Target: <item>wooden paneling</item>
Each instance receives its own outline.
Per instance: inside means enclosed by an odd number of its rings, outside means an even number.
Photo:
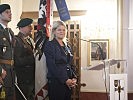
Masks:
[[[20,19],[24,18],[28,18],[37,19],[38,17],[38,12],[22,12]]]
[[[81,99],[80,97],[80,100],[107,100],[107,95],[105,93],[101,93],[91,92],[81,92],[80,95]]]
[[[37,11],[35,12],[22,12],[20,19],[21,18],[26,18],[29,17],[27,18],[37,19],[38,17],[38,12]],[[87,11],[85,10],[71,10],[70,12],[69,10],[70,16],[78,16],[85,15]],[[59,17],[58,11],[53,11],[53,17]]]
[[[128,93],[128,100],[133,100],[133,93]]]
[[[85,15],[87,11],[85,10],[71,10],[70,12],[69,10],[70,16],[78,16]],[[53,14],[54,17],[59,17],[58,11],[54,11]]]
[[[107,94],[105,93],[91,92],[81,92],[80,95],[80,100],[107,100]],[[128,93],[128,100],[133,100],[133,93]]]
[[[76,35],[78,35],[80,39],[81,34],[80,29],[81,31],[80,26],[80,21],[68,21],[67,23],[66,21],[67,29],[68,29],[67,34],[68,43],[71,47],[73,52],[73,56],[74,58],[73,63],[75,66],[76,73],[77,77],[77,84],[76,88],[73,89],[72,100],[81,100],[79,99],[80,97],[80,83],[81,73],[80,75],[81,71],[81,53],[80,55],[81,51],[80,49],[81,45],[81,41],[80,43],[79,39],[77,39]]]

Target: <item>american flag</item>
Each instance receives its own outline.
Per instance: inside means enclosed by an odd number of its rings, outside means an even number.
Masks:
[[[37,32],[35,36],[35,49],[36,55],[35,53],[36,59],[36,63],[35,80],[35,100],[47,100],[48,96],[46,95],[48,95],[47,84],[47,79],[46,77],[47,73],[47,69],[45,56],[43,52],[43,48],[45,44],[45,42],[49,39],[50,29],[49,30],[50,24],[50,19],[52,14],[50,14],[52,9],[50,9],[50,7],[52,3],[51,2],[53,1],[47,0],[40,0],[39,11],[39,15],[37,28]]]

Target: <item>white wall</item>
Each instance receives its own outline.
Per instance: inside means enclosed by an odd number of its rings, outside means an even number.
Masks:
[[[129,59],[128,60],[128,84],[129,82],[128,86],[129,92],[132,92],[133,94],[133,85],[132,87],[133,81],[133,0],[129,0],[129,36],[128,34],[129,37],[127,41],[130,43],[126,44],[130,47],[126,48],[128,49],[124,48],[126,49],[128,53],[127,54]],[[127,11],[128,13],[128,10]]]
[[[118,58],[121,56],[122,58],[120,59],[126,59],[128,63],[128,92],[132,92],[133,94],[133,85],[132,87],[133,81],[133,72],[132,74],[133,69],[132,64],[133,66],[133,53],[132,55],[133,47],[133,0],[123,0],[123,15],[122,20],[123,26],[121,31],[122,31],[121,35],[122,39],[121,37],[122,42],[118,42],[117,39],[117,33],[114,33],[116,34],[112,36],[113,32],[109,36],[111,37],[110,46],[110,58]],[[100,92],[101,90],[101,92],[105,91],[104,81],[103,76],[103,72],[101,71],[93,71],[83,70],[82,68],[81,73],[81,83],[86,83],[87,85],[86,87],[82,87],[81,90],[82,91]],[[90,36],[93,37],[92,34],[89,34],[88,29],[88,23],[90,23],[91,22],[87,20],[83,17],[85,16],[81,16],[78,18],[73,18],[72,16],[72,20],[77,20],[77,19],[82,21],[81,24],[82,28],[81,29],[81,38],[86,39],[90,39],[89,35]],[[86,10],[86,6],[85,5],[89,5],[88,6],[92,4],[94,0],[90,0],[87,0],[88,3],[80,1],[76,1],[76,3],[79,3],[79,5],[73,5],[75,2],[73,1],[69,2],[66,0],[68,5],[68,8],[75,9],[81,9]],[[86,67],[87,65],[87,56],[86,58],[87,52],[87,45],[86,43],[82,41],[81,44],[82,45],[81,52],[82,52],[81,57],[81,67]],[[122,47],[117,47],[120,45],[116,43],[121,43]],[[122,54],[122,55],[118,55],[121,54],[121,53],[117,52],[120,51],[121,49]],[[81,6],[83,3],[84,5],[85,6]],[[98,0],[95,0],[97,2],[98,4]],[[92,11],[95,13],[93,9]],[[112,17],[114,16],[112,15],[111,15]],[[110,1],[112,0],[107,0]],[[91,8],[90,11],[91,13]],[[98,17],[100,16],[95,16]],[[101,2],[100,0],[99,2]],[[113,6],[112,8],[114,8]],[[83,20],[84,18],[85,20]],[[94,37],[96,37],[95,35]],[[80,8],[79,6],[80,5]]]
[[[85,10],[88,4],[88,3],[85,2],[88,1],[86,2],[91,1],[89,2],[93,1],[97,1],[95,0],[78,0],[74,1],[76,0],[73,0],[69,1],[71,0],[66,0],[66,1],[68,8],[68,9],[77,10]],[[40,2],[40,0],[23,0],[23,9],[24,13],[26,11],[38,11],[39,7],[38,6]],[[55,1],[53,4],[54,4],[53,7],[54,11],[57,10],[55,5]],[[77,4],[78,3],[80,4]]]
[[[132,56],[131,53],[133,48],[131,48],[131,38],[130,40],[129,38],[128,31],[128,17],[125,16],[128,16],[128,0],[124,0],[124,8],[123,25],[123,39],[122,37],[123,42],[122,45],[123,43],[122,49],[119,47],[117,47],[119,42],[117,40],[117,35],[115,32],[115,30],[111,32],[113,33],[107,36],[111,38],[110,45],[110,58],[116,58],[120,56],[118,53],[119,50],[117,49],[121,49],[121,52],[123,52],[123,59],[128,59],[128,50],[129,50],[130,60],[129,60],[128,73],[129,74],[128,76],[129,84],[128,82],[129,90],[132,91],[133,89],[131,85],[133,83],[131,79],[132,79],[131,77],[133,76],[132,73],[132,65],[131,61]],[[103,78],[103,72],[101,71],[93,71],[81,70],[81,83],[86,83],[87,85],[86,87],[82,87],[81,90],[84,91],[91,91],[96,92],[101,91],[105,91],[104,83]],[[106,1],[107,4],[107,1],[110,5],[108,6],[112,6],[113,5],[112,1],[115,1],[113,0],[78,0],[66,0],[67,4],[69,10],[85,10],[89,9],[90,12],[95,14],[95,8],[91,9],[91,5],[95,4],[95,5],[99,4],[103,1]],[[39,0],[23,0],[23,11],[38,11]],[[73,18],[72,16],[72,20],[82,20],[81,26],[82,24],[81,35],[82,33],[81,37],[85,39],[89,39],[91,34],[88,33],[88,28],[87,23],[89,23],[91,22],[86,20],[84,21],[83,22],[84,16],[80,16],[79,18]],[[87,59],[86,54],[87,56],[87,51],[83,53],[82,53],[81,58],[81,67],[86,67],[87,65]],[[82,45],[81,52],[84,52],[82,51],[87,50],[87,44],[83,42],[81,42]],[[54,7],[53,5],[54,10],[57,10],[54,2]],[[130,33],[130,38],[133,36]],[[128,38],[129,40],[129,42],[130,42],[128,46]],[[104,5],[104,6],[106,10],[106,5]],[[112,9],[115,9],[113,6]],[[96,17],[100,17],[98,16],[96,15]],[[132,0],[129,1],[132,2]],[[114,16],[112,15],[111,15],[112,17]],[[114,34],[113,35],[113,36],[110,35]],[[130,12],[132,11],[131,9]],[[102,34],[101,37],[102,39]],[[102,14],[104,14],[103,12]],[[132,18],[131,16],[130,18]],[[110,20],[109,18],[108,20]],[[130,32],[132,32],[131,30]],[[127,49],[128,47],[129,49]],[[106,15],[106,12],[105,13]]]
[[[133,81],[133,72],[132,74],[133,66],[132,68],[133,63],[132,59],[133,59],[132,51],[133,47],[133,25],[132,21],[133,19],[133,0],[124,0],[123,7],[123,31],[123,39],[122,37],[123,42],[122,49],[118,47],[119,48],[116,48],[118,44],[117,45],[117,40],[115,40],[117,38],[117,34],[114,35],[110,38],[112,39],[110,42],[110,57],[113,58],[117,58],[117,49],[121,49],[123,54],[123,59],[127,59],[128,61],[128,90],[129,92],[133,92],[133,85],[132,87]],[[39,0],[1,0],[2,3],[6,3],[7,2],[11,4],[11,5],[13,16],[12,22],[10,22],[10,25],[15,32],[16,34],[16,24],[18,21],[22,12],[22,9],[24,12],[29,11],[38,11],[39,7]],[[87,85],[86,87],[82,87],[81,90],[82,91],[100,92],[105,91],[103,76],[103,72],[101,71],[95,71],[81,70],[81,83],[86,83]],[[94,4],[94,1],[96,1],[95,4],[98,4],[99,2],[106,1],[112,1],[110,0],[70,0],[66,0],[67,4],[69,10],[86,10],[91,6],[91,4]],[[86,52],[83,50],[87,50],[87,47],[86,43],[82,42],[81,41],[82,46],[81,50],[82,54],[81,57],[81,67],[86,67],[87,65],[87,51]],[[88,33],[88,29],[87,24],[88,23],[90,22],[86,20],[87,21],[82,21],[81,26],[82,24],[81,32],[82,36],[81,37],[85,39],[88,39],[91,34]],[[72,20],[83,20],[85,16],[81,16],[77,18],[72,18]],[[91,9],[89,8],[90,10],[90,12],[95,13],[94,10],[96,9]],[[55,4],[54,5],[54,10],[57,10]],[[128,30],[128,28],[129,26],[130,30]],[[87,35],[88,37],[84,36]],[[95,17],[100,17],[98,16],[97,16]],[[111,36],[111,35],[112,34],[108,35]],[[111,2],[110,4],[112,5]],[[23,2],[23,6],[22,4]],[[128,33],[129,31],[129,35]],[[106,9],[106,6],[105,7]],[[131,23],[128,23],[129,22]],[[113,40],[114,39],[114,42]],[[83,52],[84,51],[84,54]]]
[[[32,11],[38,11],[39,10],[39,6],[40,0],[22,0],[23,2],[22,9],[23,7],[23,12],[29,11],[27,12]],[[18,0],[18,1],[19,1],[20,0]]]
[[[18,29],[16,29],[17,23],[20,19],[20,18],[22,11],[22,0],[1,0],[1,3],[6,3],[10,4],[11,8],[12,16],[12,20],[9,24],[9,28],[10,26],[13,31],[15,35],[16,34],[18,33]]]

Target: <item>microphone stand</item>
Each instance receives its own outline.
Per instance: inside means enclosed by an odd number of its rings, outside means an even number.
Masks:
[[[100,51],[100,53],[101,55],[100,55],[103,61],[105,58],[103,57],[103,51],[101,47],[98,43],[92,42],[91,43],[96,44],[98,47]],[[91,41],[85,40],[85,39],[81,39],[81,38],[79,38],[77,34],[74,35],[77,37],[77,39],[82,40],[82,41],[89,42]],[[106,85],[106,80],[105,80],[105,88],[106,88],[106,93],[107,93],[107,85]],[[106,76],[106,71],[105,71],[105,64],[104,64],[104,72]],[[109,100],[108,95],[107,95],[107,100]],[[105,78],[106,79],[106,78]]]

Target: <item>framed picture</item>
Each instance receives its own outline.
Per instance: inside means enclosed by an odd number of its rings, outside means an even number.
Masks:
[[[99,64],[97,63],[101,62],[101,60],[109,59],[109,39],[91,39],[90,41],[89,39],[88,48],[88,63],[89,67],[91,65]]]

